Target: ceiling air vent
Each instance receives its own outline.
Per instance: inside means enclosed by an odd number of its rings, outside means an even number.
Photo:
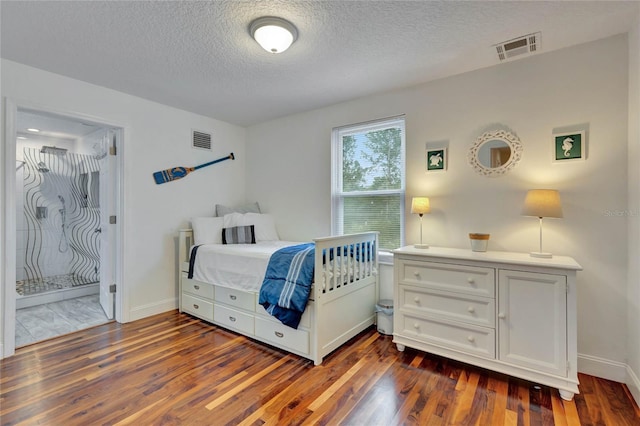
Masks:
[[[499,60],[502,61],[508,60],[521,55],[536,53],[539,49],[541,32],[536,32],[500,43],[495,45]]]
[[[192,147],[198,149],[211,150],[212,146],[211,140],[212,136],[211,134],[194,130],[192,132]]]

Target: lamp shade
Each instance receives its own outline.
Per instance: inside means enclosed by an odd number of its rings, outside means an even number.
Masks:
[[[545,189],[536,189],[530,190],[527,193],[522,211],[522,215],[540,217],[563,218],[563,213],[559,193],[557,190]]]
[[[411,212],[413,214],[421,214],[430,213],[430,203],[428,197],[413,197],[412,201]]]
[[[263,17],[257,19],[251,23],[250,28],[251,36],[267,51],[271,53],[281,53],[288,49],[297,38],[298,33],[296,27],[290,22],[278,17]]]

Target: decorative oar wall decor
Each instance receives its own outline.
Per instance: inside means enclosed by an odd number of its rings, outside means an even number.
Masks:
[[[197,170],[229,159],[234,160],[235,158],[233,153],[230,153],[230,155],[216,160],[193,167],[176,167],[169,169],[153,173],[153,177],[157,185],[183,178],[190,173]]]

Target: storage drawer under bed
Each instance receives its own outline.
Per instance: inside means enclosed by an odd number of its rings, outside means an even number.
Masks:
[[[181,302],[181,310],[192,314],[198,317],[206,320],[213,321],[214,317],[214,312],[213,303],[197,297],[187,294],[183,294]]]
[[[216,302],[219,302],[249,311],[254,311],[255,302],[257,294],[226,287],[216,286],[215,297]]]
[[[249,314],[245,313],[223,306],[215,304],[214,317],[215,322],[225,327],[237,330],[245,334],[254,335],[254,316]]]
[[[294,329],[278,322],[273,321],[259,317],[255,317],[255,335],[259,338],[272,343],[279,347],[296,351],[299,353],[308,354],[310,351],[309,334],[306,330]]]
[[[214,286],[210,284],[191,279],[188,278],[188,274],[182,271],[182,291],[189,293],[195,296],[207,299],[214,299]]]

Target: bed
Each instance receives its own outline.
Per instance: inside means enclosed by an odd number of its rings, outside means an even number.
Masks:
[[[301,243],[280,241],[256,229],[257,244],[221,244],[198,238],[198,227],[192,219],[192,229],[180,229],[178,251],[180,274],[179,311],[311,360],[317,365],[322,363],[323,358],[359,333],[375,323],[375,307],[378,297],[378,232],[371,232],[314,239],[313,266],[313,281],[308,301],[297,328],[287,326],[268,313],[259,302],[260,296],[259,282],[263,279],[271,254],[281,248]],[[191,257],[193,246],[197,246],[197,257]],[[253,216],[262,220],[266,215]],[[207,232],[200,230],[200,236]]]

